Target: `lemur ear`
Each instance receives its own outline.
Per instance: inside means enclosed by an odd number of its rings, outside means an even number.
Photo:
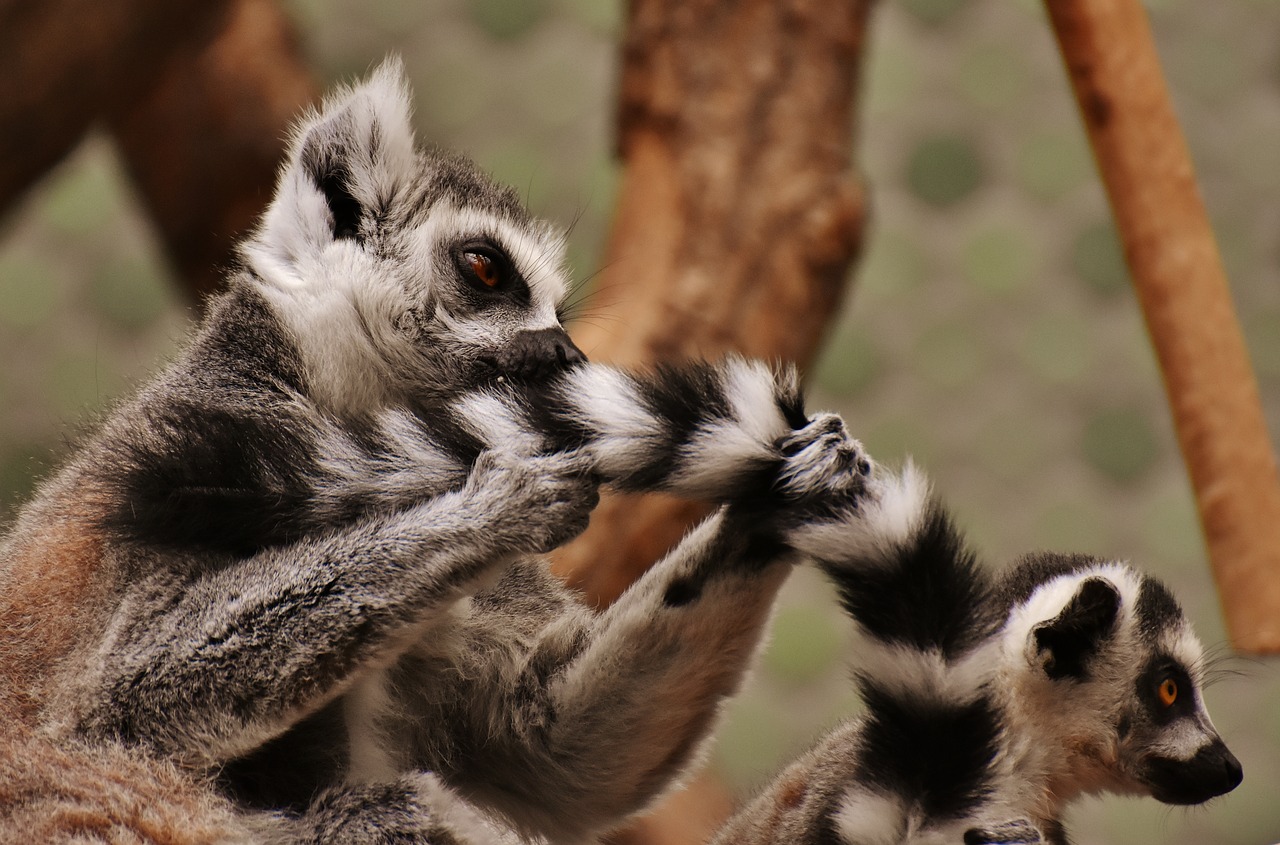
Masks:
[[[379,216],[417,172],[409,93],[399,57],[388,58],[365,81],[328,97],[318,111],[306,115],[296,130],[288,159],[281,173],[276,195],[250,250],[260,254],[264,246],[274,260],[294,264],[338,239],[362,240],[367,224]]]
[[[1053,679],[1086,677],[1088,659],[1098,651],[1102,641],[1114,631],[1121,600],[1119,592],[1111,583],[1100,577],[1091,577],[1083,580],[1070,600],[1056,618],[1034,627],[1033,634],[1036,651],[1047,675]]]

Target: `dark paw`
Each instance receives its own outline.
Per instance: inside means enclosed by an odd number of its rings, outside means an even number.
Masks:
[[[784,498],[796,501],[824,498],[845,500],[862,492],[875,468],[858,441],[849,436],[842,419],[836,414],[825,413],[814,416],[807,425],[781,439],[777,445],[784,459],[778,478],[778,491]]]
[[[1027,820],[1017,820],[992,826],[970,829],[964,835],[964,845],[1044,845],[1046,841],[1037,827]]]

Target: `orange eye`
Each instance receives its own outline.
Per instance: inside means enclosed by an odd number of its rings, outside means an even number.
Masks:
[[[1163,705],[1167,707],[1171,706],[1176,702],[1178,695],[1178,686],[1175,680],[1171,678],[1167,678],[1160,685],[1158,691],[1159,698]]]
[[[464,256],[477,279],[486,286],[492,288],[497,287],[501,280],[499,269],[491,258],[480,253],[468,252]]]

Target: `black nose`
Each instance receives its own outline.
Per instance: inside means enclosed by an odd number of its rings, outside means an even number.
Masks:
[[[585,354],[581,351],[567,334],[561,331],[561,337],[554,341],[555,353],[562,368],[568,368],[588,361]]]
[[[519,332],[496,357],[497,370],[502,375],[519,380],[540,380],[548,378],[558,372],[585,362],[587,358],[562,328],[543,329]]]
[[[1237,758],[1227,750],[1224,762],[1225,784],[1227,785],[1225,791],[1228,792],[1236,788],[1243,781],[1243,769],[1241,764]]]
[[[1148,760],[1148,774],[1153,796],[1163,803],[1183,805],[1199,804],[1229,792],[1236,788],[1243,780],[1243,770],[1239,761],[1220,740],[1215,740],[1187,761],[1156,757]]]

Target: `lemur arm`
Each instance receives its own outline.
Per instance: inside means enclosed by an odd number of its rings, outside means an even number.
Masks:
[[[761,482],[778,502],[763,513],[755,495],[728,505],[699,526],[606,610],[596,615],[583,608],[534,563],[520,565],[492,590],[476,596],[460,625],[465,641],[444,662],[427,654],[408,659],[388,677],[386,687],[403,695],[386,712],[408,714],[404,733],[418,737],[411,757],[397,763],[431,768],[475,801],[498,811],[523,830],[558,841],[576,841],[644,807],[683,770],[709,733],[722,701],[735,691],[760,643],[776,593],[789,571],[790,552],[778,542],[781,525],[802,517],[821,491],[860,487],[864,477],[846,470],[859,456],[836,419],[823,416],[798,434],[774,479]],[[440,724],[451,727],[441,746]],[[462,671],[446,671],[455,660]]]
[[[530,396],[515,389],[488,390],[462,397],[430,421],[398,414],[351,432],[268,390],[213,419],[200,412],[200,390],[179,391],[131,416],[135,430],[115,433],[118,460],[109,463],[119,505],[109,526],[129,559],[122,566],[145,575],[131,583],[101,650],[107,664],[80,722],[83,728],[147,741],[164,751],[213,762],[253,749],[345,689],[355,673],[371,662],[385,665],[422,633],[420,629],[471,580],[522,552],[544,550],[579,531],[596,495],[587,477],[602,477],[632,488],[649,487],[696,493],[727,490],[772,468],[780,458],[779,444],[799,414],[793,382],[757,365],[735,361],[633,377],[600,366],[576,369]],[[440,492],[489,446],[491,472],[473,472],[462,490]],[[202,519],[169,520],[193,509]]]
[[[139,555],[126,565],[155,572],[136,581],[111,623],[100,648],[100,676],[85,679],[93,694],[78,724],[82,732],[143,742],[163,754],[198,765],[214,764],[257,747],[346,688],[362,666],[392,660],[436,615],[496,564],[517,553],[548,550],[584,528],[594,497],[594,483],[584,478],[582,456],[558,455],[538,458],[486,452],[463,488],[392,515],[369,517],[347,528],[209,567],[180,580],[162,561]]]
[[[320,411],[295,390],[259,375],[209,388],[196,373],[252,367],[234,359],[203,367],[199,346],[185,370],[106,431],[93,473],[108,491],[111,506],[104,520],[110,532],[141,542],[239,556],[305,536],[331,531],[370,515],[393,513],[460,488],[478,455],[487,448],[525,455],[580,450],[590,455],[589,472],[621,489],[665,492],[717,501],[776,472],[781,439],[807,424],[793,370],[774,371],[760,363],[732,357],[717,364],[692,362],[632,374],[605,365],[581,364],[543,383],[493,386],[461,394],[432,408],[387,408],[364,420],[339,420]],[[261,367],[271,370],[283,366],[273,360]]]

